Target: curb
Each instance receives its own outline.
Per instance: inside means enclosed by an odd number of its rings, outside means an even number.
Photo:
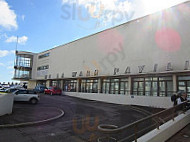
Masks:
[[[33,125],[40,124],[52,121],[57,119],[63,116],[64,116],[65,113],[62,109],[56,108],[59,112],[60,110],[60,114],[56,116],[51,118],[38,121],[30,122],[21,123],[13,124],[0,125],[0,128],[4,128],[19,127],[28,126]]]

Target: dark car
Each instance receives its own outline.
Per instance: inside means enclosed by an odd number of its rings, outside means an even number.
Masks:
[[[47,87],[43,85],[39,85],[35,87],[33,91],[37,93],[44,93],[44,90],[48,88]]]
[[[6,90],[6,88],[2,88],[1,87],[0,92],[5,92]]]

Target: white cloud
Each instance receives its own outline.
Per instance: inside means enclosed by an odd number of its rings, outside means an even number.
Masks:
[[[18,43],[21,44],[25,44],[27,42],[28,38],[27,36],[23,36],[18,38]],[[17,42],[17,37],[16,36],[12,36],[6,39],[8,40],[4,41],[8,43]]]
[[[9,72],[9,75],[13,76],[14,74],[14,70],[13,70]]]
[[[0,50],[0,57],[4,57],[8,55],[9,53],[9,51],[7,50]]]
[[[0,66],[5,66],[5,64],[4,63],[0,63]]]
[[[62,4],[77,4],[78,6],[82,6],[86,8],[88,11],[91,18],[94,18],[106,23],[107,22],[112,22],[113,24],[113,20],[117,20],[116,19],[119,21],[125,20],[129,20],[131,19],[125,19],[130,17],[126,17],[127,13],[129,16],[134,10],[132,4],[132,3],[127,0],[123,1],[125,0],[62,0]]]
[[[10,51],[6,50],[0,50],[0,57],[4,57],[10,55],[11,54],[15,54],[15,51],[13,50]]]
[[[11,28],[17,29],[18,27],[16,19],[17,17],[14,11],[15,10],[11,10],[9,5],[8,4],[5,0],[0,0],[0,26],[1,26],[7,29],[13,29]]]
[[[184,2],[189,0],[134,0],[134,1],[135,16],[134,17],[136,18],[140,17],[156,12],[161,10],[166,9],[173,6]]]
[[[8,67],[6,62],[6,64],[4,63],[0,63],[1,68],[2,67],[5,67],[10,70],[11,68],[11,70],[15,67],[12,65],[8,65]],[[12,64],[14,62],[13,60]]]
[[[21,18],[24,22],[25,19],[25,15],[22,15]]]
[[[7,38],[7,34],[6,33],[2,33],[2,35],[0,32],[0,39]]]
[[[104,23],[104,25],[108,23],[114,24],[117,23],[132,20],[149,14],[154,12],[159,11],[163,9],[168,8],[172,6],[183,2],[188,0],[132,0],[134,1],[128,0],[62,0],[62,4],[75,4],[78,6],[82,6],[87,9],[88,12],[91,17],[94,18],[98,19],[99,23]]]
[[[11,66],[8,66],[7,69],[13,69],[15,67]]]

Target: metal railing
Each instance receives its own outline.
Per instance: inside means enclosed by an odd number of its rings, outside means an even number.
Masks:
[[[101,136],[98,138],[98,142],[118,142],[133,141],[137,142],[137,139],[141,136],[147,133],[156,128],[159,129],[160,126],[170,120],[173,120],[174,122],[175,117],[182,113],[186,113],[185,112],[187,109],[187,102],[185,102],[181,104],[171,108],[161,111],[157,113],[144,118],[130,124],[120,127],[113,125],[102,124],[98,126],[98,130],[101,132]],[[130,133],[132,134],[126,134],[126,132]]]

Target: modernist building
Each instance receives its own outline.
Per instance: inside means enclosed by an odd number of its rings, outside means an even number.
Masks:
[[[43,84],[47,86],[59,86],[68,95],[90,99],[123,104],[133,104],[148,105],[158,107],[167,107],[171,106],[170,97],[173,93],[179,90],[185,90],[190,96],[190,32],[189,28],[190,22],[190,2],[187,2],[168,9],[134,20],[115,27],[80,39],[54,48],[40,53],[33,53],[18,51],[16,53],[15,74],[14,79],[25,80],[29,81],[29,88],[33,88],[39,84]]]

